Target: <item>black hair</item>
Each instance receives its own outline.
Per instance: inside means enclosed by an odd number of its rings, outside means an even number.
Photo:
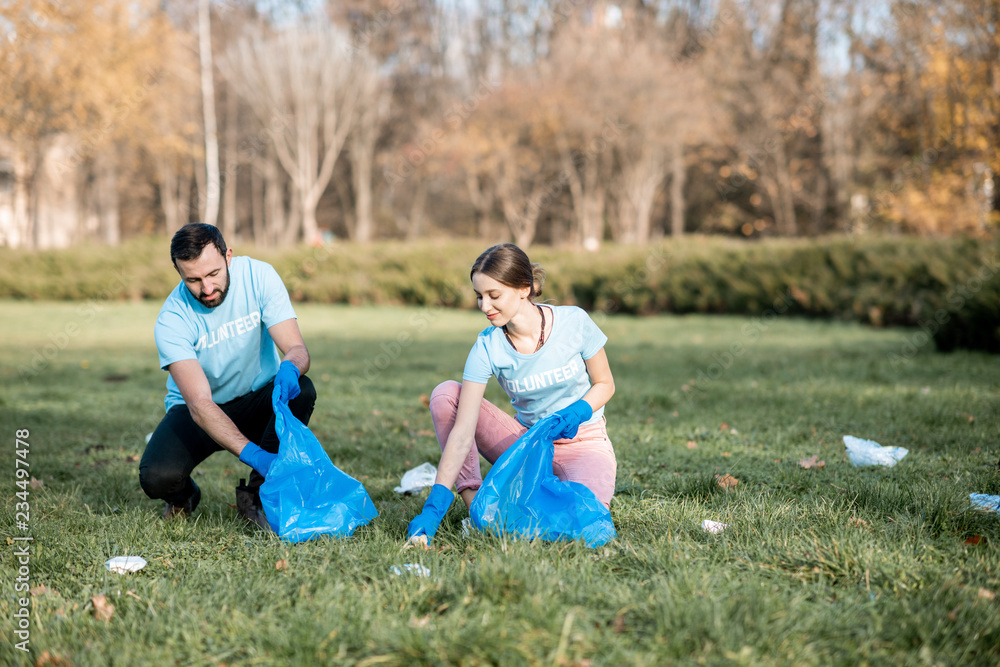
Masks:
[[[216,226],[203,223],[189,223],[180,228],[174,235],[171,242],[170,250],[172,263],[176,266],[177,260],[186,261],[197,259],[207,245],[212,244],[224,258],[228,249],[220,230]]]

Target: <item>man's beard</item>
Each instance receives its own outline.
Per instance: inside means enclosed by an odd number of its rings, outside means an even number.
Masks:
[[[205,296],[199,295],[196,297],[201,304],[208,308],[215,308],[219,306],[224,302],[230,287],[230,273],[227,265],[226,270],[226,279],[225,286],[221,291],[217,300],[211,301],[207,301]],[[214,294],[218,293],[218,290],[212,293]]]

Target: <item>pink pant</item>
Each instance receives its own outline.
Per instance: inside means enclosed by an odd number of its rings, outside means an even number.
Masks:
[[[605,419],[598,422],[581,426],[575,438],[555,441],[553,471],[560,480],[578,482],[588,487],[607,508],[614,493],[617,464],[613,448],[606,431]],[[475,433],[475,445],[461,468],[456,484],[456,490],[479,489],[482,483],[479,459],[480,454],[492,464],[528,429],[506,412],[484,399],[480,411]],[[430,397],[430,410],[437,438],[443,451],[456,419],[461,384],[454,381],[446,381],[435,388]]]

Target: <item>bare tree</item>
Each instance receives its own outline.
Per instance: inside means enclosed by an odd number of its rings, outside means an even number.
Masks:
[[[355,207],[355,225],[347,225],[354,241],[365,243],[371,241],[375,233],[373,183],[374,156],[377,142],[384,122],[388,114],[389,92],[378,70],[377,64],[373,58],[361,52],[355,55],[357,62],[357,82],[359,93],[357,123],[348,138]]]
[[[215,225],[218,219],[220,196],[219,148],[215,103],[214,69],[212,51],[211,28],[209,0],[199,0],[198,21],[200,67],[204,125],[206,179],[205,202],[203,222]]]
[[[223,70],[253,110],[271,138],[277,157],[293,183],[295,194],[292,204],[295,214],[284,238],[290,242],[302,237],[309,243],[319,239],[316,215],[317,205],[331,178],[336,161],[356,118],[360,96],[357,59],[346,34],[322,19],[312,18],[308,24],[294,24],[273,34],[267,34],[260,29],[252,30],[227,51]]]

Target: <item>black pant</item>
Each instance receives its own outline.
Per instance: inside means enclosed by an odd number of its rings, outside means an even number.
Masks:
[[[172,407],[157,427],[145,449],[139,467],[140,485],[149,498],[166,500],[169,504],[181,506],[195,493],[195,485],[190,476],[194,468],[212,454],[223,449],[195,423],[187,406],[182,404]],[[258,390],[218,406],[247,438],[269,452],[278,453],[279,442],[274,427],[275,419],[272,406],[273,381]],[[307,375],[299,378],[301,394],[289,402],[290,411],[304,424],[308,424],[316,399],[315,387]],[[264,477],[251,469],[250,487],[256,489],[264,482]]]

